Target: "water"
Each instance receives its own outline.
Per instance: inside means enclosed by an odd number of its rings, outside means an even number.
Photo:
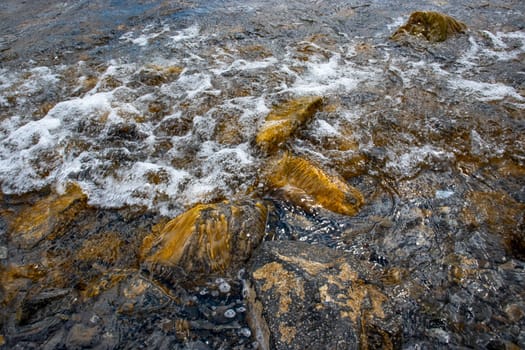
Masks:
[[[317,20],[302,18],[293,7],[281,18],[268,17],[266,4],[257,3],[238,8],[220,7],[215,14],[199,23],[200,13],[193,16],[195,23],[179,29],[177,19],[159,18],[121,34],[109,47],[124,53],[93,67],[89,59],[68,65],[43,66],[25,61],[28,67],[20,70],[3,69],[2,76],[4,118],[2,122],[2,188],[5,193],[23,193],[50,185],[59,188],[69,181],[76,180],[89,195],[91,204],[106,207],[143,205],[167,215],[177,214],[185,206],[245,191],[252,184],[263,161],[250,144],[264,116],[275,101],[291,96],[322,95],[334,101],[335,112],[326,112],[313,121],[310,133],[291,146],[298,151],[314,153],[324,164],[347,154],[323,148],[325,139],[342,139],[359,145],[355,152],[367,153],[379,144],[373,140],[373,129],[365,124],[385,113],[397,114],[404,109],[401,92],[423,86],[430,95],[440,88],[453,96],[436,96],[442,108],[455,102],[443,99],[469,100],[476,103],[493,101],[520,111],[525,99],[520,95],[519,70],[511,82],[497,81],[487,73],[479,76],[479,61],[491,61],[494,68],[516,59],[525,44],[524,32],[472,32],[457,40],[462,49],[453,62],[443,62],[440,56],[405,57],[414,53],[398,48],[387,39],[400,18],[384,18],[382,26],[365,37],[351,36],[340,22],[347,23],[329,11]],[[453,162],[458,145],[416,140],[424,134],[436,132],[432,123],[443,116],[426,116],[416,133],[400,132],[399,137],[406,145],[387,147],[384,171],[396,177],[414,176],[428,161],[445,164]],[[269,38],[253,34],[246,27],[255,23],[261,26],[294,27],[294,37],[283,37],[292,29],[272,30]],[[246,12],[236,23],[209,25],[214,17],[227,10]],[[107,11],[123,8],[124,16],[133,16],[146,9],[118,3],[102,11],[104,20]],[[496,144],[492,151],[501,154],[506,151]],[[461,117],[450,118],[446,122],[459,124]],[[168,67],[176,67],[175,73],[162,72]],[[148,75],[158,75],[159,81],[148,80]],[[337,135],[338,130],[345,129],[348,135]],[[157,175],[160,181],[147,181]],[[485,142],[474,128],[480,142]]]
[[[63,193],[70,182],[77,183],[87,195],[89,206],[102,209],[141,208],[155,215],[173,217],[197,203],[250,196],[265,198],[276,208],[268,223],[268,239],[291,239],[326,245],[370,258],[382,265],[401,266],[409,271],[411,281],[446,290],[444,269],[453,255],[484,262],[483,268],[462,265],[465,288],[447,292],[451,300],[444,315],[454,315],[465,301],[454,301],[465,290],[473,296],[486,287],[491,308],[501,299],[491,284],[512,285],[507,295],[523,303],[523,272],[501,268],[510,261],[523,268],[523,214],[525,203],[525,52],[524,5],[516,0],[473,5],[469,2],[428,1],[416,4],[386,1],[263,1],[176,1],[48,2],[37,4],[6,2],[0,6],[2,23],[0,44],[0,185],[5,197],[52,189]],[[323,109],[283,147],[341,176],[364,193],[367,203],[357,216],[349,218],[324,211],[308,214],[259,187],[269,158],[255,147],[254,138],[271,108],[288,99],[308,95],[323,96]],[[445,12],[468,24],[468,32],[436,45],[415,40],[397,43],[388,38],[407,19],[410,12],[423,8]],[[476,333],[467,327],[465,338],[455,334],[452,338],[439,327],[422,334],[415,325],[407,325],[407,339],[432,339],[455,344],[476,344]],[[482,307],[483,303],[473,297],[470,307]],[[511,340],[523,343],[523,331]]]

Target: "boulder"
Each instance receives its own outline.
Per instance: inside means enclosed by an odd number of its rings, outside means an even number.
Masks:
[[[266,117],[264,123],[256,136],[256,143],[259,148],[268,153],[272,153],[276,151],[280,145],[287,141],[298,129],[312,119],[315,114],[320,108],[322,104],[322,98],[317,96],[312,97],[302,97],[287,102],[274,108]]]
[[[468,29],[466,25],[450,16],[438,12],[430,11],[416,11],[411,14],[406,24],[400,27],[390,38],[394,40],[397,40],[408,34],[416,36],[421,36],[431,42],[440,42],[444,41],[451,36],[458,33],[464,33]]]
[[[317,246],[295,241],[282,241],[278,242],[264,242],[253,257],[249,272],[258,301],[262,304],[261,308],[252,300],[251,309],[262,309],[262,319],[266,321],[270,336],[270,349],[363,349],[374,348],[391,349],[400,347],[401,337],[401,323],[396,314],[380,280],[380,273],[375,271],[371,262],[357,260],[349,254],[322,246]]]
[[[229,201],[213,204],[199,204],[154,230],[151,234],[145,237],[141,250],[142,259],[148,269],[154,272],[165,271],[170,275],[175,269],[181,269],[186,273],[210,273],[229,270],[232,266],[236,266],[248,260],[252,251],[260,242],[264,234],[267,214],[267,208],[262,202],[258,201],[247,200],[234,203]]]
[[[286,199],[297,205],[302,207],[307,210],[310,210],[317,206],[322,207],[333,212],[345,215],[355,215],[364,202],[363,195],[355,188],[347,184],[345,180],[338,176],[333,174],[329,174],[313,163],[303,158],[286,153],[282,157],[270,160],[267,169],[267,174],[266,178],[267,184],[270,188],[281,191]]]

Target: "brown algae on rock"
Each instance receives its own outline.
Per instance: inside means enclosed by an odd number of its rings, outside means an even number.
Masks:
[[[32,248],[44,238],[54,239],[67,230],[69,225],[74,219],[87,205],[87,197],[77,184],[70,184],[67,188],[65,194],[52,194],[47,197],[24,209],[14,219],[10,229],[12,241],[24,249]]]
[[[467,196],[469,205],[462,209],[462,219],[473,228],[486,226],[490,232],[500,238],[508,254],[519,259],[525,258],[525,234],[523,228],[525,220],[525,204],[518,202],[511,196],[503,191],[493,191],[487,192],[473,191]]]
[[[299,279],[292,273],[283,268],[282,264],[275,262],[271,262],[253,272],[253,277],[257,280],[265,280],[264,284],[261,286],[261,290],[265,292],[275,287],[276,287],[276,291],[279,296],[279,307],[277,313],[278,316],[288,312],[293,301],[292,293],[301,300],[305,298],[303,281]]]
[[[406,24],[397,29],[395,33],[391,37],[392,40],[399,40],[406,34],[417,36],[422,36],[427,40],[431,42],[440,42],[444,41],[451,36],[458,33],[464,33],[468,29],[466,25],[450,16],[438,12],[430,11],[416,11],[411,14]]]
[[[145,238],[141,250],[141,254],[145,263],[153,266],[180,267],[186,272],[197,272],[208,273],[228,270],[233,264],[244,262],[250,257],[252,251],[259,243],[264,235],[267,213],[267,208],[261,201],[247,201],[235,203],[227,201],[215,204],[199,204],[173,219]]]
[[[267,116],[264,123],[256,136],[256,143],[259,148],[266,152],[270,153],[276,151],[279,145],[283,143],[300,127],[308,122],[312,118],[322,105],[322,98],[318,96],[312,97],[302,97],[287,102],[274,108]]]
[[[369,262],[355,260],[353,256],[325,247],[294,241],[286,242],[263,242],[254,258],[250,271],[258,298],[262,304],[267,325],[272,336],[272,348],[279,349],[336,348],[341,344],[355,344],[354,348],[365,349],[376,348],[389,349],[400,348],[401,328],[397,326],[398,319],[391,307],[391,300],[386,293],[385,286],[372,282],[378,275],[378,271],[373,271]],[[312,319],[322,319],[313,332]]]
[[[320,206],[333,212],[345,215],[355,215],[364,202],[363,195],[355,188],[349,185],[341,178],[335,175],[329,174],[311,162],[305,159],[286,153],[279,159],[271,161],[267,175],[267,183],[271,188],[283,191],[285,196],[289,200],[295,204],[309,210],[316,206]]]

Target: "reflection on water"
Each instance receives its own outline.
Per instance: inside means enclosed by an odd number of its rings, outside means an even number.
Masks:
[[[255,347],[244,313],[243,276],[226,275],[216,284],[213,276],[192,288],[175,283],[171,272],[146,273],[139,253],[144,240],[170,219],[187,215],[195,205],[214,205],[226,199],[239,203],[264,203],[269,209],[265,240],[291,240],[327,246],[370,262],[389,277],[381,296],[394,301],[403,321],[403,340],[406,348],[435,344],[472,347],[525,346],[524,256],[525,240],[525,90],[524,81],[525,34],[521,24],[525,7],[519,2],[478,5],[430,1],[420,6],[379,1],[365,3],[246,1],[196,2],[130,1],[21,4],[9,1],[1,5],[4,34],[0,38],[0,179],[2,194],[0,249],[2,288],[0,296],[9,312],[0,314],[0,344],[34,346],[53,336],[58,344],[66,338],[81,347],[124,342],[123,335],[137,332],[136,343],[160,344],[161,335],[172,334],[166,344],[209,342],[209,346]],[[395,41],[388,38],[415,11],[423,7],[447,13],[467,24],[468,30],[435,44],[410,35]],[[229,243],[209,234],[212,227],[228,220],[221,216],[186,232],[196,251],[222,256],[210,246]],[[310,114],[302,117],[293,103],[320,96]],[[152,311],[165,308],[149,326],[142,326],[136,310]],[[286,158],[301,164],[293,175],[284,173]],[[278,142],[261,144],[264,130],[279,136]],[[101,301],[118,303],[119,316],[111,315]],[[221,213],[236,218],[235,210],[220,203]],[[88,310],[105,322],[85,320]],[[296,117],[271,117],[292,110]],[[232,284],[230,292],[221,291],[222,282]],[[312,191],[312,180],[323,184]],[[338,210],[342,202],[351,209]]]

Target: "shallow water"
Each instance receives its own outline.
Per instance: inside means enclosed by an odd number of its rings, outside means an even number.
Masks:
[[[195,204],[249,196],[264,198],[275,209],[268,220],[267,239],[304,241],[343,250],[377,262],[380,268],[397,267],[408,272],[394,297],[418,299],[418,310],[407,302],[401,309],[406,313],[405,348],[416,348],[435,341],[456,346],[483,347],[495,340],[525,346],[524,319],[504,316],[511,300],[525,315],[523,260],[525,189],[525,52],[524,5],[518,1],[500,1],[473,5],[469,2],[426,1],[417,5],[400,2],[244,1],[179,1],[45,2],[38,5],[8,1],[1,5],[0,70],[0,178],[5,212],[21,210],[9,198],[40,191],[65,192],[68,182],[78,183],[92,208],[147,212],[150,227],[161,216],[174,217]],[[366,204],[355,217],[345,217],[321,209],[313,213],[302,211],[262,185],[268,157],[253,144],[256,135],[270,109],[287,99],[310,95],[323,96],[323,108],[281,148],[306,158],[349,182],[365,195]],[[468,32],[435,45],[415,39],[395,43],[388,38],[416,9],[440,10],[468,24]],[[3,265],[31,262],[4,232],[0,247],[7,250]]]

